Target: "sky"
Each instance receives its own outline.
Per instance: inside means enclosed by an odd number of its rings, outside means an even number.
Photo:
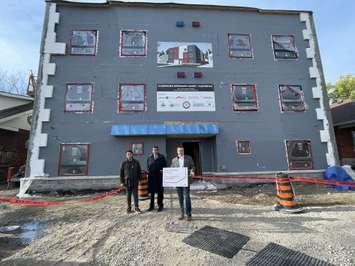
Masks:
[[[341,75],[348,74],[355,74],[355,1],[351,0],[256,0],[175,0],[165,1],[145,0],[151,2],[175,2],[200,4],[198,3],[211,4],[246,6],[270,9],[285,9],[310,10],[314,12],[314,16],[325,76],[326,81],[334,83]],[[0,0],[0,70],[6,70],[11,73],[20,72],[27,72],[30,70],[37,72],[39,57],[39,49],[40,45],[45,3],[44,0]],[[87,0],[87,2],[96,2],[93,0]],[[105,0],[97,0],[95,1],[101,2]]]

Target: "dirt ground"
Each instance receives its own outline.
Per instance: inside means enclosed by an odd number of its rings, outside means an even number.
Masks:
[[[337,265],[355,265],[355,192],[342,192],[315,185],[303,185],[295,186],[297,201],[305,206],[305,212],[301,214],[288,214],[274,211],[272,206],[275,202],[274,188],[273,184],[254,185],[242,185],[224,190],[208,192],[193,192],[193,222],[177,221],[179,212],[176,194],[167,192],[165,196],[165,209],[162,213],[150,212],[127,215],[125,197],[122,193],[93,203],[80,203],[51,207],[38,207],[11,205],[7,203],[0,203],[0,227],[16,225],[22,226],[17,230],[0,234],[0,265],[243,265],[270,242],[274,242],[289,248]],[[230,259],[192,247],[182,242],[183,238],[206,225],[208,225],[246,235],[251,238],[240,252]],[[16,190],[1,191],[0,195],[16,195]],[[148,201],[140,201],[141,210],[148,209]],[[74,197],[55,197],[61,200]]]

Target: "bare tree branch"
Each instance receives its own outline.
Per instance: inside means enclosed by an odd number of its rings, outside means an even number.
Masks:
[[[8,71],[1,69],[0,70],[0,90],[12,93],[25,95],[26,94],[27,86],[27,74],[23,72],[18,71],[18,72],[9,73]]]

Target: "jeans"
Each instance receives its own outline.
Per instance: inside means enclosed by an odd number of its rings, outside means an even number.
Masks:
[[[176,187],[179,200],[180,207],[181,209],[181,213],[184,214],[186,213],[189,216],[191,216],[191,204],[190,191],[190,187]]]
[[[131,203],[132,193],[133,195],[135,208],[138,208],[138,187],[127,187],[126,189],[127,197],[127,201],[128,209],[132,208],[131,207]]]

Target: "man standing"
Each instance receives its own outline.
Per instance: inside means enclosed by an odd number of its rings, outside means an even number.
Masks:
[[[132,212],[131,207],[131,199],[133,193],[133,195],[135,208],[136,213],[141,213],[141,210],[139,209],[138,202],[138,182],[141,178],[141,168],[139,162],[133,158],[133,153],[131,150],[127,150],[129,151],[126,151],[126,158],[122,163],[120,172],[120,176],[121,184],[125,187],[127,195],[127,212],[128,214]]]
[[[148,212],[154,210],[154,201],[155,193],[157,194],[158,212],[161,212],[163,209],[163,198],[164,190],[162,184],[162,169],[167,166],[165,157],[159,153],[159,149],[156,145],[152,149],[152,155],[148,157],[147,161],[148,179],[148,191],[150,194],[151,199],[150,200],[150,206]]]
[[[185,212],[187,216],[186,221],[190,221],[192,220],[191,211],[191,206],[190,189],[190,185],[192,181],[192,177],[194,174],[194,163],[192,158],[188,155],[184,155],[184,150],[183,146],[178,146],[177,149],[177,157],[173,158],[172,160],[171,167],[187,167],[188,169],[188,186],[186,187],[177,187],[177,191],[181,212],[181,216],[177,219],[182,220],[185,218]]]

